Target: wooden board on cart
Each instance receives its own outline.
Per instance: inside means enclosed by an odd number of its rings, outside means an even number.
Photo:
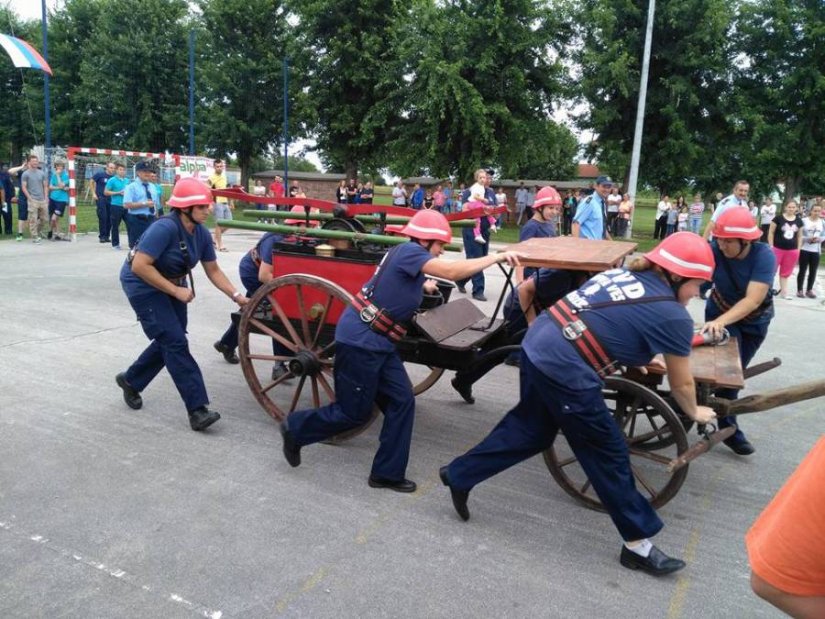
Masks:
[[[637,244],[632,242],[595,240],[567,237],[556,237],[552,238],[534,238],[506,247],[505,250],[522,252],[529,255],[521,260],[522,266],[567,269],[594,272],[601,272],[621,265],[625,257],[635,251]]]
[[[418,329],[429,339],[443,348],[454,350],[467,350],[472,347],[480,345],[497,331],[502,323],[503,319],[496,319],[492,323],[476,305],[468,299],[462,298],[415,315],[413,321]]]
[[[738,341],[732,337],[726,344],[718,346],[700,346],[693,349],[691,356],[691,369],[695,382],[707,384],[713,387],[724,387],[740,389],[744,387],[744,377],[738,347]]]

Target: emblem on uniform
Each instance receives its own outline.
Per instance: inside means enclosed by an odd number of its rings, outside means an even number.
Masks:
[[[578,339],[587,328],[583,321],[579,320],[568,322],[562,329],[563,336],[567,339],[571,341]]]

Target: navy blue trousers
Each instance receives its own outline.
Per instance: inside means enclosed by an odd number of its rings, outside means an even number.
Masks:
[[[153,292],[127,296],[147,337],[152,342],[126,371],[126,381],[138,391],[143,391],[161,370],[166,367],[185,405],[188,412],[206,405],[209,401],[200,369],[190,352],[186,335],[187,319],[187,305],[158,290]]]
[[[485,230],[482,226],[482,235],[487,241],[484,245],[474,242],[473,228],[466,227],[462,229],[462,237],[465,253],[467,259],[482,257],[488,255],[489,249],[489,227]],[[485,278],[482,270],[471,277],[472,283],[472,295],[483,295],[485,288]],[[465,279],[460,281],[456,282],[459,286],[465,286],[470,279]]]
[[[523,353],[521,361],[520,400],[481,443],[449,464],[448,474],[452,486],[461,490],[469,490],[479,483],[506,469],[543,451],[552,445],[559,430],[563,432],[598,496],[625,541],[651,537],[661,530],[663,523],[649,503],[636,489],[629,461],[629,454],[624,437],[607,409],[600,389],[576,392],[564,389],[541,373]]]
[[[144,232],[155,219],[153,216],[145,215],[134,215],[127,212],[125,216],[125,220],[127,231],[128,241],[130,249],[134,247]]]
[[[99,240],[102,241],[109,240],[111,232],[110,213],[110,207],[108,201],[101,198],[97,201],[96,209],[99,225]]]
[[[397,352],[378,352],[336,342],[334,372],[336,402],[320,408],[293,412],[288,418],[288,427],[298,445],[302,446],[322,441],[335,435],[358,427],[370,419],[373,403],[377,404],[385,417],[379,439],[380,444],[374,459],[371,472],[373,476],[395,481],[404,479],[408,460],[413,427],[415,403],[411,383]]]
[[[126,209],[119,205],[109,205],[110,236],[112,247],[120,247],[120,236],[119,238],[120,223],[124,220]]]
[[[742,368],[746,369],[766,337],[769,323],[753,325],[739,322],[726,327],[731,337],[738,341]],[[736,416],[728,416],[719,419],[717,424],[720,429],[733,426],[737,428],[736,432],[726,442],[735,444],[747,440],[740,428]],[[723,388],[715,391],[714,395],[732,400],[738,398],[739,389]]]

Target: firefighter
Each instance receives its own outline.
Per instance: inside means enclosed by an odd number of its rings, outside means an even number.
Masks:
[[[140,409],[143,403],[141,393],[161,370],[166,367],[187,408],[191,429],[198,431],[203,430],[221,418],[219,413],[206,407],[209,401],[200,369],[190,352],[186,335],[187,319],[187,305],[196,297],[191,270],[199,261],[213,285],[242,307],[249,300],[234,287],[219,267],[209,231],[203,224],[207,219],[212,198],[209,187],[195,178],[184,178],[176,184],[167,205],[173,209],[173,213],[154,222],[144,233],[129,254],[120,272],[121,285],[146,335],[151,343],[129,368],[116,376],[116,382],[122,390],[125,402],[131,409]]]
[[[765,338],[774,313],[771,287],[776,269],[776,258],[768,244],[756,242],[761,238],[761,230],[755,223],[748,210],[743,208],[730,208],[721,215],[713,227],[713,240],[711,244],[717,267],[713,277],[713,287],[706,302],[705,321],[702,330],[717,338],[721,336],[722,330],[726,329],[738,342],[742,369],[747,368]],[[755,449],[742,432],[734,415],[719,419],[719,429],[731,426],[737,427],[736,433],[725,440],[725,444],[738,455],[746,456],[754,453]],[[731,399],[737,399],[739,390],[726,388],[716,390],[715,396]]]
[[[468,260],[448,261],[438,258],[452,238],[449,223],[440,212],[424,209],[413,216],[401,232],[411,240],[390,250],[372,277],[356,296],[355,304],[343,313],[336,326],[334,375],[336,402],[321,408],[294,412],[281,424],[284,457],[294,468],[301,463],[300,448],[363,425],[370,417],[374,402],[383,411],[384,420],[368,483],[372,488],[385,488],[400,492],[414,492],[417,484],[405,478],[413,426],[414,400],[411,384],[395,345],[405,334],[405,324],[422,302],[423,290],[434,293],[437,288],[427,275],[452,280],[466,278],[496,263],[519,264],[517,252],[505,252]]]
[[[481,443],[440,470],[442,482],[449,487],[454,508],[465,522],[470,516],[467,504],[470,490],[486,479],[550,447],[561,430],[624,541],[620,556],[621,565],[660,576],[683,568],[685,563],[663,553],[649,541],[664,525],[646,499],[636,490],[625,439],[604,402],[601,379],[615,371],[616,365],[645,366],[661,353],[674,399],[691,419],[704,424],[716,417],[712,409],[697,405],[694,382],[689,363],[694,325],[685,307],[691,298],[698,296],[700,283],[711,278],[715,260],[708,244],[698,235],[682,231],[670,237],[627,268],[616,268],[597,275],[537,316],[524,338],[521,363],[520,400]]]

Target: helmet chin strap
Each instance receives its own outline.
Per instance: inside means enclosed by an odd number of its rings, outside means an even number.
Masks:
[[[192,215],[193,209],[194,211],[194,205],[193,207],[189,207],[184,209],[177,209],[180,214],[180,215],[184,215],[188,218],[191,223],[196,223],[193,218]]]
[[[736,239],[738,240],[740,245],[740,249],[739,251],[734,258],[735,259],[739,258],[745,250],[749,247],[750,243],[745,241],[742,239]]]

